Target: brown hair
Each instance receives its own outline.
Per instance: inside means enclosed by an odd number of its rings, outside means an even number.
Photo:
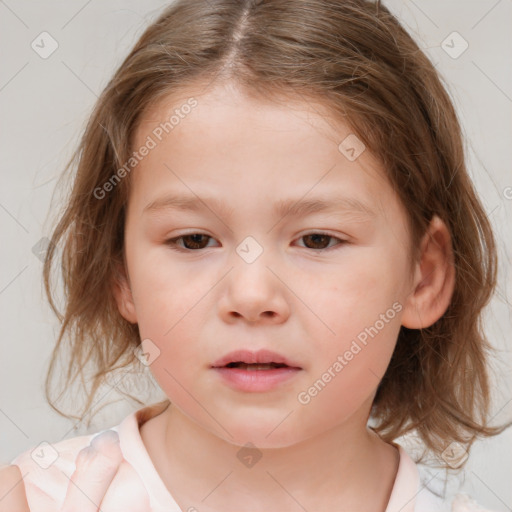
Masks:
[[[248,93],[267,98],[283,93],[318,99],[334,116],[344,120],[382,164],[408,213],[414,259],[421,239],[435,213],[445,222],[451,234],[456,272],[455,290],[447,312],[429,328],[413,330],[402,327],[392,359],[374,399],[371,416],[378,421],[374,429],[388,442],[412,430],[418,433],[426,448],[438,456],[452,440],[471,445],[476,436],[494,435],[504,430],[487,425],[490,400],[487,360],[490,348],[482,330],[481,311],[489,301],[496,283],[497,258],[492,230],[466,171],[462,134],[454,108],[435,68],[385,6],[359,0],[177,0],[148,27],[106,87],[95,106],[76,153],[66,167],[66,172],[76,161],[76,174],[67,206],[53,232],[44,267],[45,289],[52,307],[62,323],[46,379],[46,396],[58,413],[49,390],[57,355],[66,347],[71,351],[66,386],[80,373],[89,362],[95,368],[83,418],[104,379],[111,371],[139,363],[132,352],[140,343],[138,327],[125,321],[118,311],[112,290],[123,261],[124,226],[130,178],[124,178],[101,200],[93,192],[105,183],[130,159],[131,143],[142,115],[167,94],[185,90],[192,84],[222,79],[232,81]],[[51,268],[60,242],[62,246],[61,268],[66,299],[64,315],[60,314],[51,295]]]

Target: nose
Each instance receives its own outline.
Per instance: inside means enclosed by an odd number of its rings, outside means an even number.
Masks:
[[[265,323],[278,324],[286,321],[290,313],[285,276],[279,276],[279,272],[269,267],[263,257],[249,264],[244,261],[236,262],[233,268],[226,277],[225,288],[218,305],[219,313],[223,320],[229,323],[244,321],[252,324],[257,323]]]

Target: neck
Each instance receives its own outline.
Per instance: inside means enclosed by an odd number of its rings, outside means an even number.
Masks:
[[[154,419],[153,431],[146,445],[157,471],[182,510],[196,509],[202,511],[245,512],[259,510],[300,512],[304,510],[334,510],[341,511],[366,510],[385,511],[398,469],[398,451],[366,427],[366,415],[314,437],[290,446],[270,449],[246,448],[233,444],[204,429],[171,404],[162,414]]]

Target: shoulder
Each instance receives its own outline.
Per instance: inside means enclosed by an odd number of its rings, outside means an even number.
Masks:
[[[465,494],[455,494],[454,489],[446,497],[446,480],[441,476],[442,472],[436,471],[433,475],[427,466],[415,463],[402,446],[398,445],[400,456],[399,467],[387,512],[395,512],[395,510],[415,512],[494,512],[481,506],[473,499]]]
[[[452,512],[494,512],[489,509],[481,507],[478,503],[466,494],[458,494],[452,502]]]
[[[416,500],[416,505],[415,512],[495,512],[480,505],[471,497],[463,493],[456,493],[457,483],[446,481],[446,474],[440,471],[435,470],[435,472],[421,464],[417,464],[420,476],[420,483]]]
[[[457,494],[454,498],[446,500],[426,488],[418,494],[416,501],[415,512],[494,512],[491,510],[480,506],[476,501],[466,494]]]
[[[76,461],[79,453],[90,445],[93,439],[104,431],[67,439],[54,443],[44,441],[18,455],[10,464],[18,466],[24,481],[28,503],[31,508],[39,512],[54,511],[57,503],[63,503],[65,498],[70,479],[76,468]],[[115,427],[109,430],[116,430]]]
[[[19,467],[24,481],[28,503],[31,510],[39,512],[56,512],[64,502],[71,478],[80,464],[86,464],[91,452],[91,446],[95,438],[109,431],[114,431],[118,434],[123,461],[109,487],[110,492],[105,495],[106,500],[117,505],[128,501],[130,505],[146,503],[142,491],[146,471],[137,472],[138,465],[151,469],[149,457],[144,450],[139,429],[141,425],[164,410],[171,403],[166,400],[132,412],[117,425],[92,434],[79,436],[54,443],[44,441],[18,455],[10,464]],[[85,457],[78,458],[81,452]],[[138,508],[143,511],[145,505]],[[89,475],[92,479],[95,475]],[[122,499],[118,498],[122,494]]]
[[[22,478],[19,467],[15,465],[6,466],[0,467],[0,512],[11,512],[15,511],[24,512],[29,512],[29,508],[26,498],[24,486],[22,482]]]

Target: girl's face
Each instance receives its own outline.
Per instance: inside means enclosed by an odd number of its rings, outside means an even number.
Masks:
[[[389,362],[399,331],[404,304],[412,288],[409,239],[405,212],[378,163],[346,126],[322,116],[322,106],[304,101],[258,102],[226,87],[196,95],[168,98],[145,116],[137,131],[134,148],[142,159],[131,172],[131,194],[126,218],[125,245],[129,285],[117,297],[122,316],[138,324],[148,364],[162,389],[181,412],[201,427],[234,444],[252,443],[261,448],[291,445],[336,427],[365,426],[374,394]],[[294,369],[276,370],[213,369],[217,360],[236,350],[256,351],[267,350],[282,355]]]

